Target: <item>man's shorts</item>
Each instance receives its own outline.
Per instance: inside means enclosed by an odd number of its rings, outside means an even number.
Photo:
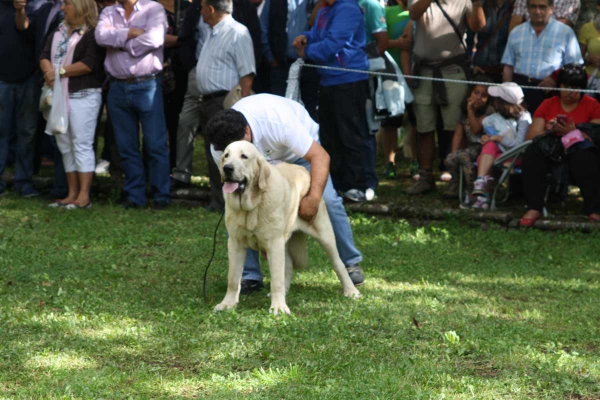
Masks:
[[[432,132],[436,130],[437,107],[439,107],[442,115],[444,130],[453,132],[460,121],[461,113],[461,105],[465,98],[468,92],[468,84],[445,82],[448,103],[444,105],[437,105],[432,94],[433,82],[429,80],[419,80],[419,87],[412,90],[415,98],[413,103],[417,124],[417,133],[425,133]],[[461,67],[452,65],[441,69],[443,79],[466,80],[466,75]],[[433,70],[423,67],[419,74],[424,77],[433,77]]]

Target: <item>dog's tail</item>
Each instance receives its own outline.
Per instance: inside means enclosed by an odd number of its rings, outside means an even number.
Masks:
[[[294,269],[300,269],[308,267],[307,240],[307,235],[303,233],[298,231],[298,232],[293,233],[288,242],[288,247],[289,253],[292,259]]]

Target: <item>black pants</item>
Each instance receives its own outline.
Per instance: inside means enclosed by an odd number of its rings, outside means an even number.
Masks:
[[[104,139],[102,151],[100,157],[110,163],[109,170],[111,176],[122,176],[122,171],[120,167],[120,156],[116,144],[113,126],[107,109],[107,118],[104,124],[101,124],[101,119],[106,102],[108,90],[107,89],[102,91],[102,104],[100,109],[93,147],[94,149],[94,153],[97,154],[98,138],[102,135]]]
[[[547,97],[546,92],[542,90],[528,89],[523,89],[524,97],[524,102],[527,107],[529,112],[533,115],[534,113],[540,105]],[[528,86],[537,86],[541,81],[517,74],[514,74],[513,81],[519,85]]]
[[[165,119],[167,127],[170,158],[170,169],[176,168],[177,130],[178,132],[179,115],[182,109],[185,95],[187,88],[187,83],[188,71],[177,69],[174,71],[176,84],[174,91],[164,95],[164,105]]]
[[[584,212],[587,216],[592,213],[600,213],[600,154],[596,148],[589,148],[581,150],[578,149],[568,155],[565,161],[568,167],[571,179],[580,188],[584,201]],[[546,184],[546,176],[551,170],[554,163],[544,156],[536,145],[532,144],[524,153],[522,166],[523,172],[523,180],[525,197],[528,209],[542,212],[544,205],[544,195]]]
[[[319,103],[320,139],[323,146],[331,158],[330,171],[334,186],[337,190],[346,191],[353,189],[366,191],[364,143],[369,133],[366,118],[366,102],[368,95],[368,80],[326,87],[320,86]]]

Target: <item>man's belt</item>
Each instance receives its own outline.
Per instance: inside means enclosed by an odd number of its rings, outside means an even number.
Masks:
[[[111,77],[111,81],[114,82],[118,82],[130,84],[136,83],[140,83],[146,81],[153,80],[158,78],[162,75],[160,74],[148,74],[150,75],[145,75],[137,77],[133,77],[121,79],[119,78]]]
[[[207,101],[213,99],[221,97],[225,97],[230,92],[228,91],[216,91],[218,92],[207,93],[209,94],[204,94],[201,96],[203,101]]]
[[[519,74],[513,74],[513,80],[518,84],[526,84],[524,83],[531,84],[527,86],[537,86],[540,82],[541,84],[542,80],[534,78]]]

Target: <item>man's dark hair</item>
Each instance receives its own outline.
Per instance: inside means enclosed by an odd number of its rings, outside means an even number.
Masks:
[[[554,5],[554,0],[547,0],[548,4],[548,6],[553,7]],[[530,0],[526,0],[526,5],[529,6]]]
[[[560,87],[561,84],[573,88],[587,89],[587,73],[585,68],[582,64],[566,64],[560,71],[557,78],[557,83]]]
[[[232,109],[220,111],[213,116],[208,122],[204,128],[205,139],[211,143],[217,151],[223,151],[231,142],[242,140],[245,134],[245,129],[248,124],[247,120],[241,112]]]

